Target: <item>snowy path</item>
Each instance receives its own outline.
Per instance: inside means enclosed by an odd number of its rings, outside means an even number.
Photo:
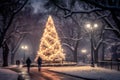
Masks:
[[[8,69],[1,69],[0,67],[0,80],[17,80],[18,76],[18,73],[15,72]]]
[[[35,68],[31,68],[30,74],[31,80],[84,80],[82,79],[70,76],[57,73],[46,70],[48,69],[46,68],[41,69],[41,72],[38,72],[37,67]]]
[[[113,70],[96,67],[94,68],[87,66],[82,66],[80,67],[52,67],[48,70],[50,70],[54,71],[68,74],[77,76],[85,78],[95,79],[100,80],[120,80],[120,72]]]

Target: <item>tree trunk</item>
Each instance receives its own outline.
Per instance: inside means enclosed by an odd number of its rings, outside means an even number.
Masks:
[[[14,58],[15,56],[13,52],[11,55],[11,64],[14,64]]]
[[[8,66],[8,58],[9,50],[8,46],[6,42],[5,41],[2,47],[3,49],[3,67]]]
[[[74,62],[76,62],[77,64],[78,60],[77,55],[77,50],[79,42],[80,41],[77,41],[75,47],[74,52],[73,50],[74,58]]]
[[[104,57],[105,49],[105,44],[103,42],[102,47],[102,53],[101,60],[104,61]]]
[[[11,64],[14,64],[14,61],[15,55],[19,47],[25,36],[25,34],[23,35],[21,35],[16,45],[12,51],[11,56]]]
[[[97,63],[98,63],[98,49],[95,49],[94,52],[94,62]]]

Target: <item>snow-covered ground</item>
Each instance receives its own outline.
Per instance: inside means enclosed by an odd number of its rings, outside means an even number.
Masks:
[[[95,79],[102,80],[120,80],[120,72],[118,71],[108,69],[97,67],[94,68],[89,66],[75,66],[77,67],[73,66],[75,67],[52,67],[48,69],[54,71],[68,74],[78,76],[85,78]]]
[[[15,72],[8,69],[1,69],[0,67],[0,80],[17,80],[18,76],[18,73]]]

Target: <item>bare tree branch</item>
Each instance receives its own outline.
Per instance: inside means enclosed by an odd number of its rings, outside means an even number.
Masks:
[[[70,16],[74,13],[89,13],[97,11],[102,11],[102,9],[100,8],[95,8],[87,10],[80,10],[78,11],[70,9],[66,7],[64,7],[54,2],[55,6],[56,6],[61,9],[65,11],[69,11],[68,12],[64,17],[69,17]]]
[[[97,18],[96,20],[106,17],[108,17],[111,13],[103,15],[102,15],[98,17]]]
[[[120,35],[120,32],[110,21],[107,17],[103,17],[104,21],[105,20],[109,26],[110,27],[112,28],[108,30],[112,30],[112,29],[119,33]],[[98,14],[102,16],[102,14],[98,12],[95,12]]]
[[[114,10],[120,10],[120,6],[119,3],[120,1],[118,0],[81,0],[91,4],[96,6],[99,7],[103,8],[104,9],[108,9],[111,10],[109,9]]]
[[[74,51],[74,47],[69,45],[70,44],[64,43],[62,43],[63,46],[67,46],[72,52]]]
[[[97,11],[102,11],[102,9],[98,8],[92,8],[94,9],[85,10],[77,11],[71,10],[70,13],[67,14],[63,17],[68,17],[72,15],[74,13],[91,13]]]
[[[24,1],[23,5],[13,12],[13,14],[17,14],[26,4],[28,1],[29,0],[25,0],[25,3]]]
[[[76,41],[84,39],[82,38],[84,37],[76,38],[72,38],[66,37],[62,37],[60,38],[72,40]]]

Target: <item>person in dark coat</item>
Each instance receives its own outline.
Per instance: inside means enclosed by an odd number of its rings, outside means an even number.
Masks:
[[[26,61],[27,67],[27,71],[30,72],[30,68],[31,62],[30,58],[28,57]]]
[[[19,68],[20,64],[20,60],[16,60],[16,64]]]
[[[41,67],[42,61],[41,57],[38,57],[37,61],[38,65],[38,71],[40,72],[41,71]]]

